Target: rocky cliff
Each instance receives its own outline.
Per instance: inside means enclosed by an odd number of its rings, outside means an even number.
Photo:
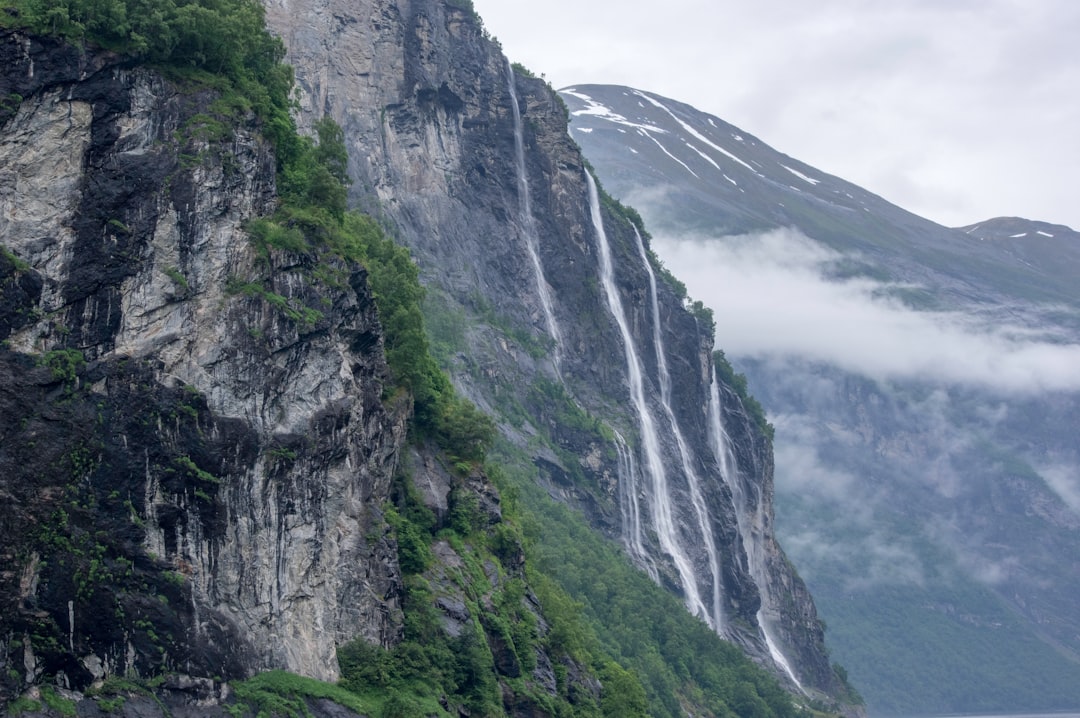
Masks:
[[[379,210],[413,252],[429,291],[428,319],[457,385],[471,398],[500,417],[503,436],[527,458],[532,473],[552,494],[576,506],[610,537],[622,541],[643,570],[676,593],[718,632],[740,643],[791,684],[833,692],[837,689],[810,596],[772,537],[772,447],[731,387],[714,384],[711,325],[704,313],[688,311],[686,297],[645,252],[634,214],[590,190],[586,166],[568,131],[564,105],[545,83],[511,67],[467,5],[436,0],[292,0],[267,2],[269,25],[285,39],[301,91],[301,116],[308,125],[326,112],[345,129],[354,205]],[[709,419],[712,394],[717,396],[716,422]],[[734,448],[722,448],[718,432],[731,438]]]
[[[347,251],[265,218],[280,206],[299,210],[277,194],[278,166],[262,119],[222,92],[222,78],[152,70],[111,52],[0,29],[0,312],[0,536],[0,705],[15,712],[133,716],[232,715],[599,715],[600,705],[645,708],[641,684],[599,652],[578,659],[548,634],[581,631],[562,617],[548,618],[527,581],[520,529],[503,523],[500,497],[471,452],[452,461],[432,444],[406,440],[407,425],[415,430],[412,395],[388,366],[387,330],[378,319],[393,295],[418,290],[407,262],[383,266],[402,256],[366,217],[338,216]],[[472,451],[473,435],[458,424],[455,444],[438,434],[434,442]],[[453,417],[483,418],[445,391]],[[421,341],[414,361],[429,358]]]
[[[612,662],[583,667],[556,645],[538,601],[524,583],[524,558],[512,528],[499,533],[499,496],[468,461],[448,472],[426,448],[404,458],[410,396],[389,390],[383,333],[365,269],[342,255],[254,240],[251,221],[277,207],[275,159],[255,115],[198,82],[172,80],[111,53],[5,31],[0,36],[0,341],[0,488],[12,508],[0,518],[3,688],[7,697],[36,682],[81,689],[113,676],[194,675],[196,700],[219,701],[220,682],[274,668],[328,680],[339,678],[339,648],[353,641],[353,669],[387,659],[362,647],[433,643],[465,673],[445,679],[471,697],[435,696],[437,712],[499,701],[508,715],[550,715],[572,705],[594,714],[605,700],[646,701],[639,682]],[[502,457],[551,496],[575,508],[716,633],[733,640],[796,692],[840,695],[810,596],[773,538],[772,458],[768,427],[714,355],[711,318],[651,256],[641,219],[598,189],[567,130],[563,103],[543,82],[512,68],[468,7],[440,1],[327,2],[268,3],[268,19],[285,40],[299,80],[301,119],[309,129],[326,114],[345,130],[352,204],[377,215],[414,254],[429,292],[426,310],[433,346],[463,393],[497,417]],[[486,555],[439,532],[468,536],[475,523],[500,555]],[[788,711],[785,693],[747,673],[744,682]],[[403,462],[411,468],[414,490],[394,479]],[[687,617],[714,652],[722,644]],[[658,699],[681,706],[681,688]]]
[[[117,57],[5,31],[0,37],[0,95],[7,97],[0,141],[0,236],[3,240],[0,372],[0,473],[5,500],[0,597],[4,662],[29,683],[46,674],[79,688],[106,675],[148,675],[170,670],[228,679],[275,667],[330,680],[337,676],[336,644],[360,636],[386,646],[399,635],[400,578],[394,545],[378,509],[387,498],[404,435],[407,408],[381,402],[385,364],[378,321],[362,268],[338,264],[347,281],[330,286],[313,276],[311,258],[274,250],[261,257],[243,230],[244,221],[273,208],[276,170],[270,148],[251,125],[221,134],[206,122],[212,91],[183,92],[151,71],[130,68]],[[255,279],[263,283],[258,294],[235,289]]]

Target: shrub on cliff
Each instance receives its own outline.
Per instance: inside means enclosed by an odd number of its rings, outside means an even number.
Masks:
[[[33,33],[61,37],[77,43],[89,42],[174,74],[210,80],[219,88],[231,94],[237,106],[255,111],[264,123],[263,133],[275,144],[280,165],[292,161],[299,148],[295,125],[289,113],[293,75],[291,67],[282,62],[286,51],[282,42],[265,29],[265,12],[259,0],[0,0],[0,26],[25,29]]]

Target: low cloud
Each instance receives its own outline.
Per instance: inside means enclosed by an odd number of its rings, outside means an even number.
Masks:
[[[837,538],[837,532],[808,528],[801,531],[786,533],[781,537],[785,550],[796,562],[802,575],[812,583],[817,572],[830,576],[842,575],[844,591],[858,592],[886,585],[923,585],[925,581],[925,570],[917,551],[904,540],[876,532],[864,534],[856,541]]]
[[[1030,327],[990,322],[960,313],[915,311],[890,296],[900,286],[862,278],[831,282],[825,278],[830,265],[841,257],[795,230],[778,230],[761,234],[719,238],[654,238],[654,248],[674,274],[685,282],[691,295],[715,310],[718,346],[732,355],[764,358],[794,356],[825,362],[876,380],[919,379],[1023,393],[1080,389],[1080,345],[1042,340]]]
[[[1038,467],[1038,472],[1051,489],[1071,510],[1080,515],[1080,466],[1064,464],[1054,464]]]
[[[837,501],[848,498],[859,483],[858,479],[847,471],[826,465],[820,458],[817,447],[820,437],[808,417],[797,415],[780,415],[772,419],[781,440],[774,443],[775,460],[779,483],[782,483],[784,491],[806,496]],[[867,502],[860,503],[866,510],[866,520],[872,520]]]

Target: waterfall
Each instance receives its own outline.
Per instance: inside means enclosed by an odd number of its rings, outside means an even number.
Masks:
[[[507,62],[508,84],[513,113],[516,167],[519,204],[519,220],[529,256],[533,267],[537,290],[545,318],[547,331],[554,343],[553,360],[558,373],[561,360],[561,338],[554,312],[550,288],[545,279],[539,253],[539,238],[531,208],[531,201],[525,162],[524,147],[523,126],[517,94],[514,71],[508,58]]]
[[[644,545],[639,498],[639,490],[637,466],[632,453],[623,436],[615,431],[615,441],[618,459],[619,492],[624,544],[631,556],[637,564],[645,569],[648,574],[655,582],[659,583],[659,574],[653,561]]]
[[[653,524],[662,550],[670,557],[680,577],[688,610],[694,615],[708,617],[711,613],[702,601],[691,560],[681,544],[674,520],[668,483],[658,434],[645,397],[642,367],[615,282],[610,249],[603,225],[597,188],[590,172],[585,172],[588,185],[591,217],[597,239],[599,258],[600,280],[611,313],[622,335],[631,399],[638,417],[645,470],[651,483],[651,490],[646,492]]]
[[[675,417],[671,400],[671,380],[667,365],[665,348],[662,336],[656,278],[636,225],[634,231],[638,252],[648,273],[653,325],[653,341],[657,364],[661,394],[661,403],[670,425],[679,453],[680,462],[687,480],[691,500],[708,558],[712,592],[712,609],[710,625],[718,633],[723,634],[724,626],[720,559],[712,529],[712,525],[701,488],[701,481],[694,470],[689,448]]]
[[[748,569],[761,594],[761,606],[757,613],[757,620],[766,646],[775,664],[785,672],[800,691],[805,692],[793,669],[773,638],[771,626],[764,613],[764,607],[773,603],[766,575],[764,551],[760,538],[764,525],[764,503],[759,494],[756,498],[755,509],[751,516],[749,499],[744,491],[731,441],[723,422],[719,385],[715,372],[715,366],[710,365],[710,380],[711,388],[708,405],[711,444],[724,479],[731,491],[735,510],[737,527],[748,559]]]

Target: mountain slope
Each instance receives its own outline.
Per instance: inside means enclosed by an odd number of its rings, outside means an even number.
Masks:
[[[717,342],[747,375],[777,429],[777,499],[780,533],[828,619],[837,654],[876,712],[927,713],[1075,708],[1079,703],[1078,566],[1068,559],[1080,549],[1076,430],[1080,429],[1079,325],[1080,289],[1076,234],[1067,228],[1022,220],[994,220],[958,230],[936,226],[852,185],[775,151],[751,135],[684,104],[631,88],[589,85],[561,90],[572,116],[572,132],[608,188],[640,210],[653,232],[658,253],[717,314]]]
[[[32,2],[5,9],[4,22],[108,42],[116,52],[3,29],[3,43],[0,301],[3,492],[13,507],[4,520],[2,694],[19,711],[42,701],[54,710],[166,713],[173,703],[221,711],[336,712],[327,697],[363,714],[620,715],[745,712],[790,717],[809,699],[846,699],[845,685],[829,664],[812,599],[772,535],[772,445],[750,399],[714,359],[707,313],[686,311],[679,285],[653,265],[635,216],[599,191],[565,133],[565,118],[550,87],[514,74],[471,12],[444,2],[310,6],[312,25],[290,19],[283,31],[298,53],[315,48],[352,64],[366,56],[336,52],[342,32],[364,31],[379,56],[375,73],[343,68],[344,84],[322,86],[326,56],[298,69],[309,99],[325,88],[322,110],[305,116],[315,140],[300,140],[282,111],[289,93],[277,44],[261,32],[259,7],[246,0],[158,10],[112,26],[73,0],[67,19]],[[456,396],[426,355],[415,268],[370,218],[345,212],[345,162],[354,176],[353,203],[367,206],[414,248],[428,282],[432,336],[459,385],[500,420],[503,487],[531,502],[525,517],[505,520],[498,494],[479,467],[490,423]],[[146,26],[177,21],[178,66],[142,67]],[[228,73],[213,76],[184,53],[208,37]],[[240,681],[269,668],[343,681],[344,691],[275,671]],[[592,606],[583,619],[550,575]],[[521,523],[534,553],[548,575],[526,565]],[[261,76],[223,48],[252,51]],[[222,45],[220,32],[241,27],[256,34]],[[322,119],[327,109],[342,117],[345,133]],[[738,642],[772,678],[717,634]],[[164,701],[155,708],[138,693],[155,691]],[[611,596],[580,574],[608,580]],[[610,629],[600,617],[623,612]]]
[[[301,90],[301,118],[308,124],[326,111],[343,127],[348,145],[353,203],[380,211],[416,259],[429,294],[428,317],[455,383],[480,406],[493,412],[528,477],[586,514],[596,529],[626,543],[642,568],[679,595],[691,611],[740,644],[786,681],[835,694],[841,690],[827,658],[811,600],[772,536],[771,449],[733,389],[713,379],[711,326],[685,309],[676,285],[658,280],[629,214],[592,190],[579,153],[566,133],[566,118],[557,96],[541,81],[515,73],[473,13],[455,3],[307,0],[268,6],[270,24],[285,39]],[[706,410],[712,396],[729,435],[737,437],[732,469],[725,474]]]

